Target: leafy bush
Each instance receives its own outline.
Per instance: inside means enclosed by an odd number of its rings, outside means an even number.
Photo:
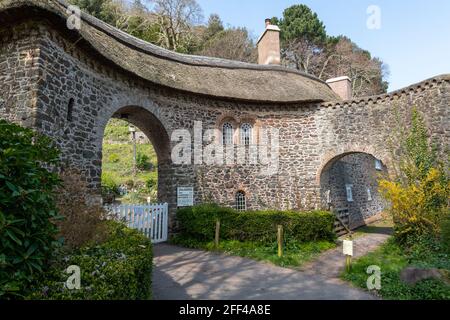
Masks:
[[[70,300],[126,300],[151,299],[152,250],[151,241],[136,230],[130,229],[118,222],[107,221],[110,232],[107,241],[99,245],[87,246],[69,253],[62,251],[56,253],[51,267],[33,288],[32,293],[26,298],[31,299]],[[70,265],[76,265],[80,267],[81,275],[81,289],[69,290],[64,285],[69,276],[65,271]]]
[[[381,194],[391,203],[390,211],[393,217],[395,234],[396,239],[402,243],[412,242],[408,238],[414,239],[426,235],[432,235],[437,238],[440,233],[440,227],[444,218],[449,215],[448,199],[450,198],[450,178],[444,164],[439,159],[436,146],[430,144],[425,124],[423,119],[416,109],[413,109],[411,127],[407,133],[401,128],[398,134],[399,144],[398,152],[393,152],[393,157],[399,165],[391,170],[397,174],[393,179],[379,181]]]
[[[0,120],[0,298],[8,298],[21,292],[29,285],[36,273],[42,272],[45,267],[57,232],[57,228],[52,221],[57,215],[53,192],[60,182],[57,175],[47,169],[57,164],[59,155],[58,150],[52,146],[51,140],[28,129]]]
[[[139,170],[146,170],[150,168],[151,166],[150,158],[146,154],[140,153],[138,153],[136,159],[136,165]]]
[[[333,229],[334,219],[334,215],[329,212],[322,211],[304,212],[260,211],[251,211],[239,212],[229,208],[223,208],[213,204],[206,204],[193,207],[178,209],[177,216],[181,226],[182,232],[199,240],[209,240],[214,238],[216,221],[219,219],[221,224],[220,233],[221,239],[227,240],[256,241],[270,243],[276,241],[277,231],[277,225],[281,225],[284,227],[285,239],[289,239],[301,242],[320,240],[332,240],[336,237]]]
[[[105,224],[103,222],[105,215],[103,208],[99,206],[88,205],[87,192],[87,185],[85,181],[81,179],[80,173],[75,170],[71,170],[61,173],[62,185],[58,190],[56,198],[58,210],[63,219],[57,222],[59,229],[59,235],[64,241],[64,245],[70,248],[78,248],[89,242],[95,241],[100,242],[106,238]]]

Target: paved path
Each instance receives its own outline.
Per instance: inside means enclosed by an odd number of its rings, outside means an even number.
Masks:
[[[268,263],[258,262],[249,259],[202,251],[182,248],[165,244],[161,244],[154,247],[154,253],[153,294],[155,300],[164,300],[168,299],[179,300],[197,299],[276,300],[290,299],[295,300],[307,300],[320,299],[325,300],[366,299],[375,299],[375,297],[342,281],[338,277],[343,267],[343,260],[341,248],[326,252],[314,261],[304,266],[301,271],[278,267]],[[355,255],[359,256],[374,249],[388,238],[387,234],[369,234],[355,240]]]

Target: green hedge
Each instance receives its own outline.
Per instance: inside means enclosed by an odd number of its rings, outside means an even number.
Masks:
[[[151,299],[152,249],[151,242],[143,235],[137,231],[128,228],[118,222],[109,222],[111,230],[111,234],[107,241],[98,246],[85,247],[69,254],[60,251],[56,256],[50,268],[33,288],[31,294],[26,298],[31,299],[70,300],[122,300]],[[64,286],[70,274],[65,273],[67,266],[76,265],[80,267],[81,275],[81,288],[77,290],[69,290]]]
[[[193,207],[179,209],[177,213],[177,218],[180,223],[182,233],[190,236],[199,240],[210,240],[214,238],[216,221],[219,219],[221,223],[220,235],[221,239],[229,240],[252,241],[271,242],[276,241],[277,229],[277,225],[282,225],[284,229],[286,241],[294,240],[301,242],[320,240],[331,240],[335,239],[335,234],[333,228],[335,218],[332,213],[324,211],[298,212],[286,211],[251,211],[239,212],[229,208],[225,208],[212,204],[206,204]]]

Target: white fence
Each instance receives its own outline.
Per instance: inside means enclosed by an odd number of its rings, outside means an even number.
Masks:
[[[167,241],[168,235],[168,203],[162,204],[136,205],[114,205],[106,206],[106,210],[112,214],[114,214],[117,218],[126,222],[128,227],[139,230],[151,239],[152,243],[159,243]]]

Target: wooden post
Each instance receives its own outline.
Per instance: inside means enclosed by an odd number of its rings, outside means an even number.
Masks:
[[[348,255],[346,255],[346,260],[347,272],[350,272],[352,268],[352,264],[351,266],[352,260],[352,256]]]
[[[278,257],[282,257],[283,255],[283,227],[282,225],[278,225],[277,241],[278,243]]]
[[[220,227],[220,220],[218,220],[216,221],[215,236],[215,248],[218,248],[219,246]]]

